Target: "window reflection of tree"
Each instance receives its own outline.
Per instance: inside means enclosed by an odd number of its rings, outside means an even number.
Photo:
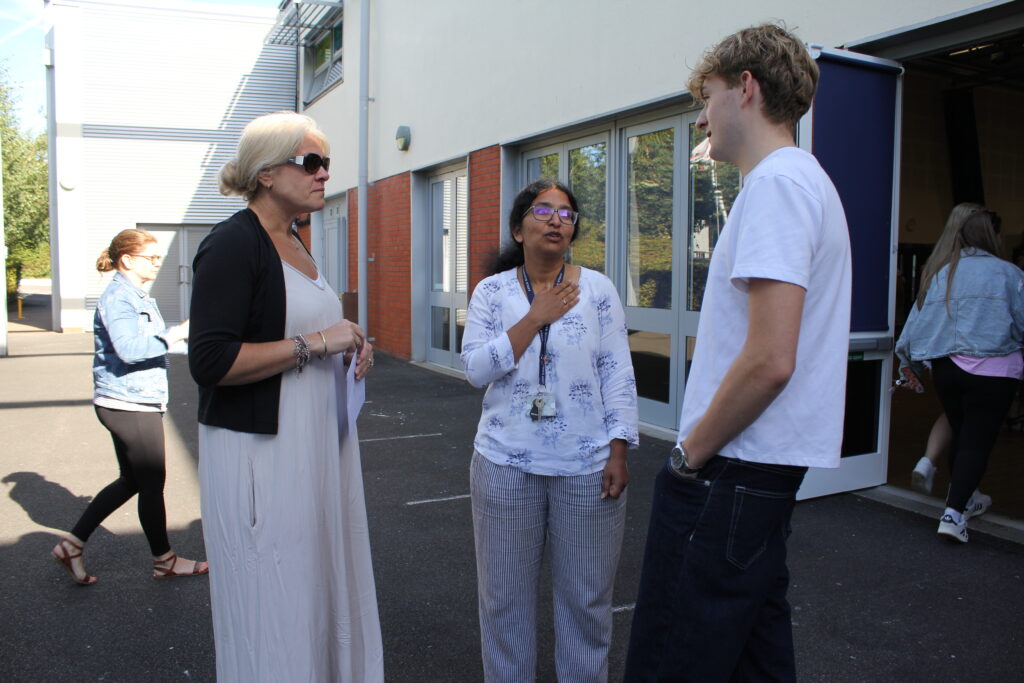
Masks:
[[[670,128],[633,137],[629,141],[629,174],[627,191],[629,210],[629,271],[633,289],[630,293],[630,305],[666,309],[671,307],[672,232],[673,224],[674,130]]]
[[[709,157],[706,134],[691,124],[690,129],[690,232],[688,246],[689,271],[687,301],[688,310],[699,311],[701,307],[710,259],[739,189],[741,180],[738,168],[732,164],[714,161]]]

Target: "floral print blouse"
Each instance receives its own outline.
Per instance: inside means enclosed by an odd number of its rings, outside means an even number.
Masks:
[[[468,310],[461,357],[470,384],[487,388],[474,446],[479,453],[496,464],[513,466],[533,474],[566,476],[592,473],[603,469],[610,452],[611,439],[624,439],[631,449],[638,447],[638,412],[636,388],[623,311],[617,291],[607,276],[583,267],[579,284],[580,301],[551,326],[547,344],[546,393],[554,395],[557,415],[534,420],[529,415],[533,397],[542,391],[539,384],[540,334],[536,335],[516,365],[510,340],[506,332],[526,315],[531,307],[514,268],[483,279],[475,289]]]

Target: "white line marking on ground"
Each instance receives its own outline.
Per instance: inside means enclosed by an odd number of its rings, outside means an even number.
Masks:
[[[425,434],[407,435],[375,438],[361,439],[360,443],[380,441],[401,439],[405,439],[427,437],[442,436],[442,433],[427,433]]]
[[[408,506],[437,502],[442,502],[469,498],[471,494],[461,494],[457,495],[437,498],[412,501],[404,503]]]
[[[632,611],[635,607],[635,603],[631,603],[629,604],[613,607],[613,613],[616,613],[628,611]]]

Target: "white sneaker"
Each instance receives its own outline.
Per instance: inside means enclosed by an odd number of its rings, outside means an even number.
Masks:
[[[916,465],[912,473],[911,485],[913,489],[929,495],[932,491],[936,468],[927,457],[922,457]]]
[[[985,514],[990,507],[993,499],[989,496],[980,492],[979,490],[975,490],[970,499],[969,499],[963,512],[963,517],[965,521],[970,518],[979,516]]]
[[[937,533],[948,537],[959,542],[964,543],[968,543],[967,519],[965,518],[958,524],[950,514],[944,514],[940,519]]]

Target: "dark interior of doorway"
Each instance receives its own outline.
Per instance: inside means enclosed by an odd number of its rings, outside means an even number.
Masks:
[[[979,148],[979,125],[985,125],[976,114],[974,93],[983,88],[995,89],[1014,97],[1024,92],[1024,31],[1013,31],[968,44],[952,46],[938,53],[905,61],[905,83],[915,78],[941,79],[944,85],[941,99],[936,101],[945,123],[949,173],[945,211],[963,200],[986,204],[986,166]],[[912,469],[925,450],[929,432],[941,409],[930,385],[924,396],[898,390],[893,397],[890,435],[888,482],[909,489]],[[1024,496],[1018,495],[1024,480],[1024,431],[1007,421],[997,442],[980,489],[994,497],[993,512],[1024,520]],[[900,279],[896,304],[897,334],[916,293],[920,271],[931,250],[931,243],[923,243],[904,234],[902,217],[898,260]],[[942,498],[949,483],[947,465],[943,458],[931,495]],[[1004,245],[1005,256],[1024,263],[1024,237]],[[1020,137],[1006,140],[1004,144],[1021,146]],[[1024,414],[1024,407],[1017,406],[1016,414]],[[915,162],[904,155],[904,164]],[[904,141],[909,133],[904,126]],[[1017,226],[1014,233],[1020,235],[1021,229]]]

